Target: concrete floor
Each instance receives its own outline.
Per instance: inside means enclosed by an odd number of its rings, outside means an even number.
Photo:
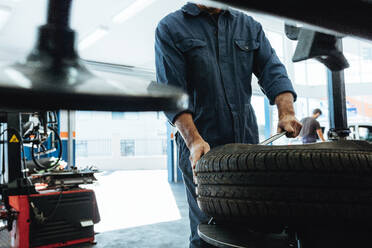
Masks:
[[[92,246],[96,248],[110,247],[135,248],[159,248],[183,248],[188,247],[189,230],[188,209],[185,193],[184,185],[180,183],[176,184],[169,184],[167,181],[167,173],[164,169],[163,171],[121,171],[107,172],[97,175],[98,183],[92,187],[95,190],[101,216],[101,222],[95,226],[95,230],[100,233],[96,237],[97,245]]]
[[[156,171],[118,171],[106,172],[96,175],[98,182],[94,185],[88,186],[95,191],[101,218],[101,222],[95,226],[95,231],[100,232],[96,236],[97,244],[93,246],[89,245],[77,245],[72,248],[175,248],[184,248],[188,247],[189,230],[188,211],[188,207],[186,199],[184,186],[182,183],[174,184],[167,183],[167,171],[163,170]],[[0,232],[0,248],[6,248],[10,247],[9,240],[9,233],[5,231]]]

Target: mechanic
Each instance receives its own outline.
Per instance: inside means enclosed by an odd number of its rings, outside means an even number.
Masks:
[[[321,114],[322,116],[322,111],[318,108],[313,110],[313,114],[311,117],[307,117],[301,120],[303,127],[299,135],[303,138],[302,139],[303,144],[314,143],[317,141],[318,137],[324,142],[325,141],[322,130],[320,124],[317,120],[317,119]]]
[[[257,144],[259,140],[256,118],[251,102],[252,90],[251,86],[252,72],[259,78],[259,84],[272,105],[277,104],[279,116],[278,132],[288,131],[287,137],[297,137],[302,126],[295,117],[293,105],[296,95],[285,69],[266,38],[261,25],[250,17],[242,13],[231,9],[225,10],[213,8],[191,3],[187,3],[182,9],[170,14],[160,21],[156,30],[155,45],[157,81],[164,84],[182,87],[189,95],[189,108],[183,112],[175,113],[166,112],[167,117],[178,129],[181,136],[177,133],[176,140],[178,147],[178,165],[183,174],[189,208],[189,215],[191,231],[190,242],[190,247],[210,247],[197,235],[197,224],[208,221],[208,217],[199,209],[196,199],[195,185],[193,181],[193,170],[200,157],[214,147],[229,143],[244,143]]]

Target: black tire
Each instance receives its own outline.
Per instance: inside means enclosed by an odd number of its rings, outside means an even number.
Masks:
[[[199,208],[208,215],[222,220],[243,220],[255,218],[261,218],[284,221],[293,220],[334,218],[340,220],[372,220],[372,144],[362,141],[339,141],[306,145],[280,146],[269,146],[238,144],[231,144],[215,148],[200,159],[195,168]]]

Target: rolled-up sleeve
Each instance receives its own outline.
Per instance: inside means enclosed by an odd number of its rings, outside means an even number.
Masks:
[[[258,82],[262,90],[269,100],[271,105],[275,104],[275,98],[280,94],[285,92],[289,92],[293,94],[295,101],[297,96],[295,91],[289,78],[288,77],[287,72],[284,66],[279,59],[274,50],[271,46],[263,31],[262,26],[258,23],[256,23],[258,31],[257,41],[260,44],[258,49],[255,52],[255,58],[253,71],[257,78],[258,78]]]
[[[183,55],[176,47],[173,41],[165,24],[160,23],[156,29],[155,40],[155,54],[156,70],[157,82],[163,84],[175,86],[184,89],[187,93],[186,74],[186,67],[185,60]],[[164,112],[170,122],[173,124],[178,116],[183,113],[189,113],[194,114],[194,108],[191,101],[189,101],[189,105],[187,109],[179,112]]]

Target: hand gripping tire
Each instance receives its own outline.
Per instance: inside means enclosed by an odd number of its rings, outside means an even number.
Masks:
[[[199,208],[208,215],[223,220],[245,220],[249,219],[290,220],[319,219],[330,218],[348,220],[372,220],[372,144],[362,141],[338,141],[332,142],[304,145],[278,146],[270,146],[239,144],[231,144],[215,148],[200,159],[195,168]]]

